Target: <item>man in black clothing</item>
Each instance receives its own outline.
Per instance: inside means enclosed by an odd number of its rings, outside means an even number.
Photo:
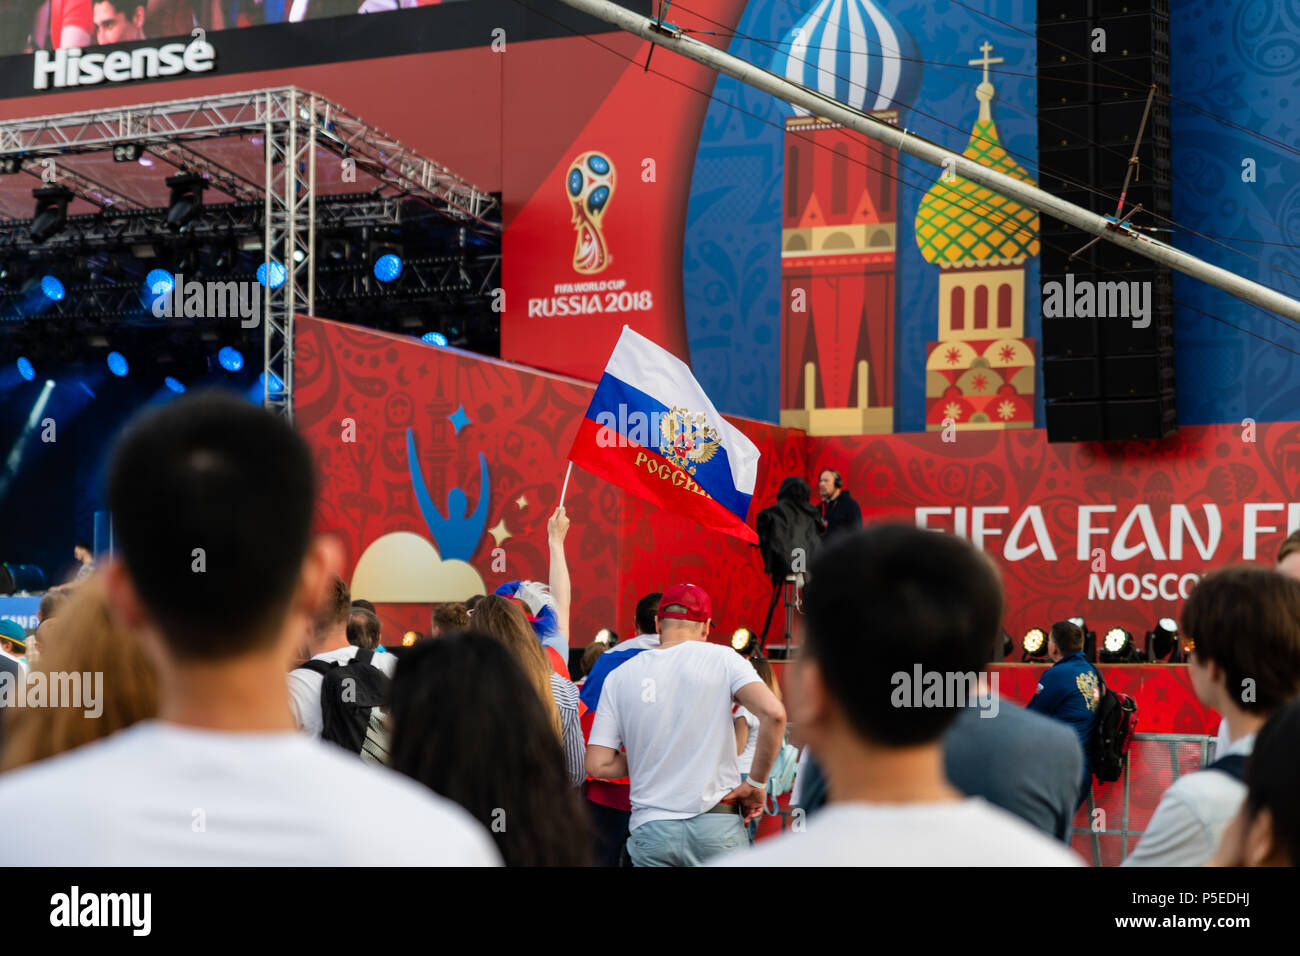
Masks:
[[[836,470],[826,469],[819,475],[819,492],[822,499],[818,506],[820,518],[820,532],[827,541],[844,533],[861,529],[863,524],[861,509],[844,488],[841,475]]]

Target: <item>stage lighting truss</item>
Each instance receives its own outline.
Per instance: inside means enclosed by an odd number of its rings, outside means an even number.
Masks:
[[[268,292],[264,305],[264,381],[284,382],[284,388],[264,391],[264,404],[291,419],[293,396],[293,329],[295,312],[313,314],[316,296],[314,246],[318,210],[317,179],[319,154],[327,153],[354,173],[379,182],[370,194],[376,200],[412,198],[425,202],[448,221],[475,235],[483,245],[499,248],[501,231],[499,199],[455,175],[447,167],[420,155],[325,97],[291,86],[0,122],[0,162],[27,172],[40,168],[41,161],[128,146],[149,152],[227,192],[235,200],[258,200],[263,204],[261,223],[263,264],[286,264],[286,281]],[[235,137],[262,141],[263,174],[259,183],[240,177],[203,155],[205,141]],[[131,199],[79,176],[60,163],[59,183],[109,213],[133,209]],[[187,232],[200,233],[208,212],[193,221]]]

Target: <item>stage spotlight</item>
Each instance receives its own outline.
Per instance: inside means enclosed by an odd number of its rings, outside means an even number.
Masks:
[[[22,168],[22,161],[21,157],[15,156],[4,156],[0,161],[0,174],[11,175],[19,173]]]
[[[21,377],[27,381],[33,381],[36,373],[32,363],[27,357],[23,356],[17,360],[17,369]]]
[[[385,253],[376,259],[373,268],[373,273],[378,280],[385,283],[394,281],[401,275],[403,268],[403,262],[400,256],[393,253]]]
[[[129,364],[126,358],[120,352],[113,351],[108,354],[106,361],[108,368],[112,374],[118,377],[125,377],[129,371]]]
[[[1181,662],[1180,639],[1176,620],[1166,617],[1158,620],[1155,628],[1146,634],[1146,655],[1148,660],[1175,663]]]
[[[143,145],[136,143],[114,145],[112,153],[114,161],[119,162],[134,162],[140,159],[143,152]]]
[[[164,384],[168,389],[177,394],[181,394],[185,393],[186,389],[185,385],[175,378],[171,376],[167,376],[164,380]]]
[[[608,628],[602,628],[594,637],[594,643],[599,643],[607,645],[611,643],[612,633]]]
[[[64,285],[57,277],[50,275],[44,275],[40,281],[40,289],[45,298],[51,301],[60,301],[66,296],[66,290]]]
[[[281,380],[273,371],[270,375],[270,381],[269,394],[278,394],[283,391],[284,386]],[[267,372],[263,371],[259,376],[256,387],[258,392],[263,392],[268,391],[266,384],[267,382]]]
[[[420,635],[414,631],[406,631],[400,644],[405,647],[413,646],[418,640]]]
[[[1134,645],[1131,633],[1124,628],[1116,626],[1107,631],[1104,638],[1101,653],[1101,661],[1111,663],[1127,661],[1131,657]]]
[[[175,282],[173,274],[164,269],[158,268],[149,271],[146,277],[146,290],[153,295],[169,294],[173,291]]]
[[[225,346],[219,350],[218,357],[218,361],[221,367],[227,371],[232,372],[237,372],[243,369],[244,363],[244,357],[240,351],[230,346]]]
[[[448,341],[445,335],[439,332],[429,332],[420,337],[422,342],[438,346],[443,347],[448,346]]]
[[[1025,660],[1041,660],[1047,656],[1047,633],[1043,628],[1033,627],[1026,631],[1022,639],[1022,647]]]
[[[287,276],[284,266],[273,259],[270,263],[269,276],[269,288],[276,289],[282,286]],[[267,263],[263,262],[257,269],[256,276],[259,283],[265,287],[268,286],[268,274]]]
[[[32,194],[37,201],[29,236],[34,242],[41,243],[61,231],[66,223],[68,204],[74,196],[70,189],[62,186],[54,185],[35,189]]]
[[[181,173],[165,179],[165,184],[170,190],[169,206],[166,216],[166,225],[174,232],[183,231],[198,215],[202,207],[202,192],[208,185],[207,181],[199,175],[190,173]]]
[[[753,653],[758,641],[757,635],[750,628],[742,627],[734,632],[731,639],[732,648],[742,655],[748,657]]]

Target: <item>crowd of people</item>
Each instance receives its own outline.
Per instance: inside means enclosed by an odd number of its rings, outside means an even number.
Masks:
[[[115,444],[106,483],[118,547],[114,556],[42,602],[37,640],[0,630],[0,683],[33,673],[103,674],[103,699],[95,716],[73,706],[0,709],[0,805],[24,808],[24,824],[0,837],[0,863],[24,865],[1036,865],[1081,865],[1069,846],[1071,819],[1089,789],[1088,739],[1099,690],[1074,625],[1052,628],[1053,663],[1028,708],[898,695],[899,674],[983,674],[1001,634],[1003,595],[996,566],[962,538],[889,524],[838,533],[808,570],[802,649],[781,690],[769,664],[712,641],[714,583],[669,582],[631,607],[636,634],[591,644],[569,672],[570,585],[563,547],[571,522],[562,506],[548,520],[549,581],[521,581],[433,610],[427,639],[387,642],[375,606],[347,589],[337,542],[311,531],[316,489],[309,448],[286,422],[233,396],[189,394],[134,421]],[[1186,865],[1294,864],[1300,857],[1300,787],[1294,754],[1300,738],[1300,580],[1254,565],[1211,571],[1197,586],[1182,611],[1191,679],[1199,699],[1224,717],[1224,746],[1215,764],[1170,786],[1129,862]],[[755,841],[755,827],[791,770],[801,749],[788,832]],[[832,472],[823,500],[843,487]]]

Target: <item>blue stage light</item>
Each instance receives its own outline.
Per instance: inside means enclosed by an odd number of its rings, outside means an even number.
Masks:
[[[379,257],[375,262],[373,272],[376,278],[382,282],[391,282],[399,277],[403,268],[403,260],[397,255],[390,252]]]
[[[182,394],[186,391],[186,387],[178,380],[173,377],[169,376],[164,379],[164,383],[168,389],[178,394]]]
[[[54,276],[50,275],[44,275],[40,282],[40,287],[43,294],[46,298],[52,301],[60,301],[65,297],[66,291],[62,282]]]
[[[244,358],[241,352],[231,346],[227,346],[220,349],[218,356],[219,363],[223,369],[232,372],[238,372],[244,367]]]
[[[35,377],[35,370],[33,364],[26,356],[17,359],[17,369],[22,378],[28,381],[33,381]]]
[[[448,341],[445,335],[439,332],[430,332],[423,335],[420,339],[425,343],[443,347],[448,346]]]
[[[120,377],[125,377],[129,371],[129,365],[126,358],[119,352],[113,351],[108,354],[107,359],[107,364],[110,371],[113,375]]]
[[[284,282],[287,276],[284,266],[273,259],[270,264],[270,278],[269,287],[273,289],[279,288]],[[256,273],[258,282],[264,286],[268,286],[268,277],[267,265],[264,261],[258,268]]]
[[[270,380],[270,394],[277,394],[283,391],[283,384],[279,377],[272,372]],[[257,381],[257,389],[260,393],[266,389],[267,373],[264,371],[259,377]]]
[[[153,294],[167,294],[173,291],[175,283],[174,276],[165,269],[152,269],[146,276],[146,289]]]

